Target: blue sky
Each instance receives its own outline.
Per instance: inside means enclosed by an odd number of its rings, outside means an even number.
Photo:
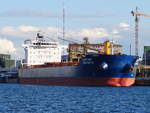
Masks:
[[[95,14],[95,13],[112,15],[112,16],[97,18],[94,19],[94,22],[96,19],[96,23],[92,22],[95,24],[110,24],[110,23],[114,25],[120,21],[130,22],[131,17],[130,12],[133,9],[137,6],[141,8],[141,10],[146,12],[150,12],[149,5],[150,2],[147,0],[43,0],[14,0],[12,1],[8,0],[4,0],[2,1],[1,2],[1,10],[0,12],[4,13],[8,12],[23,11],[46,11],[47,13],[60,14],[62,13],[62,4],[65,3],[66,11],[66,13],[74,15],[77,14],[85,15],[88,14],[90,15]],[[20,18],[13,16],[15,17],[9,18],[11,17],[4,17],[0,19],[2,20],[0,23],[1,26],[10,25],[30,24],[31,25],[42,26],[53,25],[58,26],[58,19],[56,18],[31,18],[25,17],[27,18],[21,17],[23,18],[19,17]],[[75,23],[71,23],[71,26],[69,22],[74,21],[80,22],[79,21],[79,19],[75,19],[71,18],[71,20],[69,19],[71,21],[68,21],[69,27],[77,27],[84,26],[84,24],[82,25],[77,23],[77,26]],[[86,20],[84,19],[80,19],[81,22],[83,22]]]
[[[149,6],[150,2],[149,0],[4,0],[1,1],[0,20],[0,39],[5,42],[9,41],[11,44],[9,48],[13,48],[13,51],[9,51],[16,59],[19,55],[22,57],[23,50],[21,46],[24,40],[33,37],[37,30],[45,30],[51,38],[55,34],[58,34],[55,37],[62,34],[55,31],[62,32],[58,29],[62,29],[62,13],[63,3],[65,4],[66,18],[66,35],[68,32],[68,38],[71,37],[75,39],[82,40],[83,36],[88,36],[92,43],[97,43],[95,42],[103,43],[100,41],[114,37],[120,37],[115,39],[116,41],[124,46],[124,52],[128,54],[129,52],[129,48],[130,42],[134,47],[134,18],[130,13],[130,11],[135,9],[136,5],[139,7],[139,11],[150,15],[150,10]],[[143,45],[150,45],[149,33],[150,25],[150,18],[141,17],[140,20],[140,51],[140,56],[142,56],[143,50]],[[0,50],[4,51],[8,51],[1,47],[0,46]],[[132,46],[132,53],[134,53],[134,49]],[[15,49],[17,53],[14,54]],[[48,29],[49,26],[52,29]],[[116,31],[113,35],[113,31]],[[94,33],[99,32],[101,33]],[[73,35],[78,34],[79,35]]]

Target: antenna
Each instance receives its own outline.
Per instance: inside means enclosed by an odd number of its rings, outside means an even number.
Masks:
[[[130,44],[130,56],[131,54],[131,42]]]
[[[111,45],[112,43],[111,51],[112,56],[114,53],[114,41],[112,36],[112,42]]]
[[[63,5],[63,39],[65,39],[65,13],[64,2]]]

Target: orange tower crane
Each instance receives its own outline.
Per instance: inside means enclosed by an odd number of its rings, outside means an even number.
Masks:
[[[139,27],[138,29],[139,25],[139,17],[142,16],[146,17],[150,17],[150,15],[138,12],[138,8],[137,6],[135,11],[131,11],[132,15],[135,16],[135,55],[138,56],[139,46]]]

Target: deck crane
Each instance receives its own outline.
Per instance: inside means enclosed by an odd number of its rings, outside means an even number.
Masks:
[[[86,42],[82,44],[77,43],[80,41],[77,42],[66,39],[64,39],[60,37],[57,38],[59,39],[73,44],[78,44],[85,49],[85,51],[89,50],[98,51],[96,52],[101,53],[101,51],[95,48],[89,47],[88,38],[86,36],[83,40]]]
[[[139,46],[139,27],[138,29],[139,25],[139,17],[142,16],[146,17],[150,17],[150,15],[138,12],[138,8],[137,6],[135,11],[131,11],[132,15],[135,16],[135,55],[138,56]]]

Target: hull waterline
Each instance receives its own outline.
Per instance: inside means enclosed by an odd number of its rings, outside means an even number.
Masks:
[[[134,78],[91,78],[90,77],[88,78],[83,77],[85,78],[78,77],[78,78],[73,77],[75,78],[69,77],[53,77],[49,78],[20,78],[20,83],[24,84],[28,84],[43,85],[58,85],[73,86],[119,86],[117,87],[124,86],[130,86],[134,84],[135,80]]]

